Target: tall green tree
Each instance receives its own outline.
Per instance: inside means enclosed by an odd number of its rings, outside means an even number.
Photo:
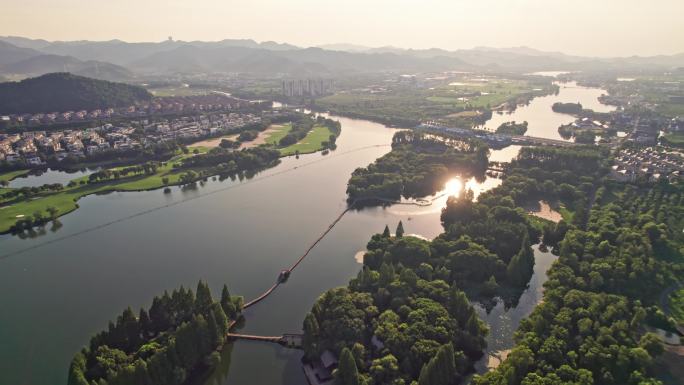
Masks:
[[[395,235],[398,239],[399,238],[403,237],[404,233],[404,229],[402,221],[400,220],[396,229]]]
[[[359,376],[358,371],[355,360],[353,355],[349,349],[345,347],[341,352],[340,357],[339,364],[336,375],[336,385],[359,385]]]
[[[198,283],[197,287],[195,303],[195,314],[206,314],[210,308],[214,301],[213,301],[211,293],[207,284],[201,280]]]
[[[390,238],[391,234],[388,226],[386,225],[382,234],[383,238]]]
[[[519,252],[513,256],[507,267],[507,277],[511,283],[517,286],[522,286],[526,285],[533,273],[534,265],[535,261],[534,257],[534,253],[530,246],[529,236],[525,232]]]
[[[428,363],[424,365],[420,373],[418,384],[421,385],[452,385],[458,383],[460,377],[457,371],[455,362],[453,345],[447,344],[440,347],[435,356]]]
[[[310,359],[314,359],[319,355],[319,351],[317,342],[319,338],[319,326],[318,322],[316,318],[312,313],[308,313],[304,320],[303,329],[304,333],[302,343],[305,352],[306,352]]]

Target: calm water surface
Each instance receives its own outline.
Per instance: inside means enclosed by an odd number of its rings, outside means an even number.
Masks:
[[[558,127],[575,121],[574,117],[567,114],[557,113],[552,110],[552,105],[557,102],[572,103],[580,102],[585,109],[591,109],[597,112],[609,112],[615,110],[615,107],[600,103],[598,97],[608,92],[598,88],[582,87],[573,82],[557,83],[560,88],[558,95],[549,95],[533,99],[529,104],[517,107],[516,111],[508,112],[494,112],[493,116],[483,127],[489,130],[495,130],[503,123],[511,121],[521,122],[528,121],[528,128],[526,135],[551,139],[564,140],[558,132]]]
[[[44,171],[35,171],[25,176],[18,177],[10,181],[9,187],[15,188],[28,187],[34,187],[41,186],[45,184],[50,184],[59,183],[65,185],[71,180],[85,176],[97,171],[97,169],[86,169],[67,172],[66,171],[54,170],[49,168]]]
[[[339,118],[343,127],[337,150],[329,155],[314,154],[283,159],[283,163],[249,181],[210,181],[192,191],[174,187],[171,194],[163,194],[162,190],[92,195],[79,200],[80,209],[60,219],[64,227],[29,240],[6,235],[0,237],[0,252],[4,254],[54,241],[0,261],[0,384],[64,384],[71,356],[126,307],[149,307],[153,296],[182,285],[194,287],[200,278],[208,282],[216,296],[225,282],[233,293],[251,299],[272,285],[281,269],[291,264],[346,206],[345,188],[350,173],[388,152],[394,130],[368,121]],[[453,179],[431,207],[399,206],[351,211],[292,274],[290,280],[265,301],[246,311],[245,333],[271,335],[301,331],[302,320],[320,293],[332,287],[345,285],[361,268],[354,256],[363,249],[372,234],[403,221],[406,232],[431,239],[443,231],[438,216],[449,193],[457,194],[463,184],[477,193],[498,185],[501,180],[490,178],[483,181]],[[222,364],[209,378],[206,385],[251,384],[255,385],[306,384],[299,363],[301,353],[272,345],[250,342],[238,342],[224,349]],[[493,331],[489,342],[495,350],[510,347],[510,333],[537,302],[547,260],[538,255],[532,284],[520,300],[521,314],[496,308],[486,317]],[[147,210],[180,201],[185,202],[80,234],[84,230]],[[517,146],[492,152],[492,160],[507,161],[517,154]],[[531,118],[527,118],[533,128],[537,123]],[[357,150],[370,145],[386,145]]]

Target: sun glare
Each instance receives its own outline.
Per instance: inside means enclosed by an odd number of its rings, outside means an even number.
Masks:
[[[458,178],[452,178],[445,184],[445,188],[444,190],[447,195],[456,197],[460,195],[462,190],[463,190],[463,182]]]

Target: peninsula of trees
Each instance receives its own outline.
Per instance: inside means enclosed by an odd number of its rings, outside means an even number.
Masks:
[[[110,322],[107,330],[93,336],[88,347],[75,355],[69,370],[68,385],[179,385],[185,383],[193,371],[217,365],[221,358],[217,350],[223,346],[230,323],[239,318],[242,305],[242,297],[231,297],[225,285],[219,301],[214,300],[206,283],[199,281],[195,294],[191,289],[181,288],[154,299],[149,310],[141,309],[137,315],[128,307],[114,322]]]
[[[366,168],[359,168],[354,171],[348,183],[347,192],[349,201],[362,199],[369,202],[376,198],[378,202],[389,200],[398,200],[402,197],[413,198],[430,195],[441,189],[450,176],[457,174],[468,176],[484,176],[488,163],[488,148],[480,142],[457,140],[426,133],[411,131],[400,131],[395,134],[392,141],[392,151],[378,159]]]
[[[51,73],[39,77],[26,79],[19,82],[12,82],[0,83],[0,114],[44,113],[57,111],[86,110],[131,106],[138,102],[151,99],[152,95],[143,88],[126,84],[88,78],[67,73]]]

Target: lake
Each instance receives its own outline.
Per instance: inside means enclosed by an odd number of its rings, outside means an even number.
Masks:
[[[0,384],[65,384],[71,357],[125,308],[149,307],[154,296],[182,285],[194,287],[200,278],[208,282],[216,297],[225,282],[233,294],[253,298],[273,284],[282,268],[291,265],[346,207],[346,183],[353,169],[367,165],[390,150],[389,144],[395,130],[368,121],[334,117],[342,122],[342,132],[337,141],[338,149],[328,155],[314,154],[285,158],[280,165],[246,181],[209,181],[195,190],[173,187],[170,195],[160,190],[92,195],[79,200],[80,209],[61,218],[63,228],[29,240],[7,235],[0,236],[0,255],[24,251],[0,260]],[[448,194],[456,194],[464,184],[478,193],[501,183],[491,177],[480,183],[455,177],[431,207],[396,206],[349,212],[277,291],[267,299],[246,311],[245,333],[267,335],[300,332],[304,316],[321,293],[330,288],[347,284],[362,266],[354,259],[374,233],[381,232],[387,224],[393,229],[401,219],[407,234],[415,234],[431,239],[443,231],[438,217]],[[299,362],[301,352],[266,344],[240,340],[224,349],[222,364],[207,381],[207,385],[248,384],[253,385],[306,384]],[[540,298],[540,290],[551,256],[535,253],[537,260],[533,282],[520,300],[519,310],[496,308],[485,318],[492,328],[491,348],[503,351],[511,346],[510,333]],[[518,146],[492,152],[492,160],[506,161],[517,155]],[[538,126],[531,114],[530,127]],[[159,207],[145,215],[135,215]]]

